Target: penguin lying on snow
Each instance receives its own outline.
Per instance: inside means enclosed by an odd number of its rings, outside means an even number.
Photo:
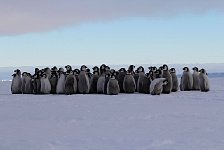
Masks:
[[[168,82],[169,81],[165,78],[156,78],[158,79],[154,79],[151,84],[150,87],[150,94],[153,95],[160,95],[161,94],[163,90],[163,86],[167,84]]]

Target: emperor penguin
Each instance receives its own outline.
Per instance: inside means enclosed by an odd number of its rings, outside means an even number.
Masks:
[[[51,85],[51,94],[56,94],[57,92],[56,93],[57,89],[58,75],[57,71],[56,70],[52,70],[51,76],[49,80]]]
[[[161,94],[163,90],[163,86],[167,84],[168,84],[168,80],[165,78],[157,78],[155,79],[154,79],[150,85],[150,94],[153,95],[160,95]]]
[[[27,75],[25,79],[26,80],[25,83],[25,90],[24,94],[33,94],[33,90],[32,77],[30,73],[27,73]]]
[[[124,92],[127,93],[134,93],[136,88],[136,84],[133,76],[132,71],[128,70],[126,73],[123,84]]]
[[[14,72],[13,77],[11,85],[11,90],[12,94],[22,94],[22,84],[21,71],[18,69],[14,71],[15,73]]]
[[[157,71],[157,67],[153,66],[149,67],[148,66],[149,72],[152,72],[153,76],[151,76],[151,80],[154,80],[156,77],[156,73],[155,72]],[[162,77],[162,76],[161,75],[161,77]]]
[[[107,85],[109,81],[111,73],[111,71],[109,66],[107,66],[106,69],[105,77],[104,84],[103,93],[106,94],[107,94]]]
[[[130,65],[128,68],[129,72],[133,75],[134,74],[134,70],[135,66],[134,65]]]
[[[112,72],[114,73],[111,73],[110,78],[107,85],[107,94],[110,95],[118,95],[118,94],[120,91],[119,85],[117,79],[116,78],[116,74],[117,76],[116,72]]]
[[[66,71],[67,76],[65,82],[65,94],[68,95],[76,94],[77,90],[77,81],[73,71],[71,69],[69,73],[67,72]]]
[[[99,76],[99,68],[96,66],[91,69],[93,69],[93,73],[91,78],[90,81],[90,93],[92,94],[96,94],[97,92],[97,83]]]
[[[41,80],[41,93],[44,94],[50,94],[51,90],[51,85],[47,74],[45,73],[43,73]]]
[[[65,73],[63,68],[59,68],[59,69],[58,73],[59,71],[58,83],[57,81],[56,92],[58,94],[65,94],[65,80],[66,78]]]
[[[101,66],[100,69],[100,73],[101,73],[98,79],[97,84],[97,93],[99,94],[103,94],[104,92],[104,86],[106,71],[106,67],[105,66]]]
[[[105,70],[106,66],[105,64],[102,64],[99,69],[100,70],[100,74],[101,76],[104,72],[105,74]]]
[[[45,70],[44,71],[48,78],[49,80],[51,77],[51,69],[47,67],[43,69]]]
[[[90,90],[90,83],[89,78],[86,72],[87,67],[84,65],[82,65],[80,70],[80,74],[78,76],[78,89],[80,94],[88,94]]]
[[[22,75],[22,88],[21,89],[23,94],[25,94],[25,91],[26,79],[28,73],[27,72],[23,72]]]
[[[120,68],[118,71],[118,73],[117,78],[120,90],[121,93],[124,93],[123,85],[125,74],[126,76],[126,69],[124,68]]]
[[[42,74],[41,70],[37,70],[39,71],[35,72],[34,77],[33,75],[34,80],[33,78],[34,82],[34,94],[41,94],[40,90],[41,88],[41,76]]]
[[[193,77],[188,67],[184,67],[183,70],[183,72],[181,82],[181,89],[184,91],[191,91],[193,86]]]
[[[155,76],[154,80],[156,78],[162,78],[163,74],[161,69],[159,67],[155,72],[154,78]]]
[[[136,84],[138,83],[139,73],[140,72],[136,69],[134,72],[134,75],[133,76]],[[136,90],[135,90],[137,93],[137,86],[136,86]]]
[[[205,69],[201,69],[199,75],[199,80],[200,88],[201,92],[206,92],[210,91],[210,85],[207,73]]]
[[[65,66],[66,70],[66,74],[71,74],[69,73],[73,70],[72,69],[71,65],[67,65]]]
[[[145,76],[143,80],[143,85],[142,89],[143,87],[143,92],[146,94],[150,94],[150,86],[152,79],[151,80],[151,75],[153,75],[153,73],[151,70],[150,72],[145,74]]]
[[[163,73],[162,77],[167,79],[168,83],[163,85],[163,89],[162,93],[166,94],[170,94],[172,89],[172,85],[173,87],[172,82],[172,77],[170,73],[167,65],[165,63],[163,66]]]
[[[193,86],[192,90],[200,90],[199,76],[199,69],[196,67],[192,68],[193,70],[193,75],[192,73],[193,77]]]
[[[78,86],[79,78],[78,77],[80,73],[80,70],[79,69],[75,69],[74,68],[73,73],[76,79],[77,83],[77,88]],[[78,87],[76,93],[79,94],[80,93]]]
[[[137,92],[142,93],[144,93],[143,88],[143,80],[145,76],[145,72],[143,67],[141,66],[139,67],[138,68],[139,76],[137,84]]]
[[[177,77],[175,68],[171,68],[170,71],[170,73],[172,77],[172,92],[177,92],[179,88],[179,82]]]

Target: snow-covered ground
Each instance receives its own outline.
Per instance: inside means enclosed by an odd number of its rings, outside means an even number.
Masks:
[[[0,150],[224,150],[224,78],[211,78],[211,91],[207,93],[195,92],[181,92],[173,93],[168,95],[154,96],[143,94],[121,94],[117,96],[97,95],[74,95],[70,96],[60,95],[10,95],[10,82],[0,82]]]

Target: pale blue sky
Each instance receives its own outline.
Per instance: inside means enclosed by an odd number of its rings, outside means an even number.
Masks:
[[[162,16],[157,16],[129,15],[126,17],[116,17],[112,19],[99,19],[91,21],[82,21],[77,24],[63,25],[46,29],[32,29],[10,32],[11,30],[5,32],[1,32],[0,37],[0,67],[5,66],[32,66],[63,65],[67,64],[78,65],[85,64],[98,65],[103,63],[110,64],[158,64],[169,63],[173,64],[180,63],[224,63],[224,13],[221,11],[214,11],[210,10],[202,13],[185,12],[174,15]]]

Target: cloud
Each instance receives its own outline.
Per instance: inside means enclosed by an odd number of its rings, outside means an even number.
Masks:
[[[11,35],[27,33],[32,32],[42,32],[51,30],[66,26],[74,25],[91,22],[106,20],[111,20],[123,18],[138,17],[149,17],[168,16],[172,16],[179,15],[185,13],[205,13],[211,11],[224,11],[224,0],[9,0],[5,1],[1,0],[0,3],[0,35]]]

